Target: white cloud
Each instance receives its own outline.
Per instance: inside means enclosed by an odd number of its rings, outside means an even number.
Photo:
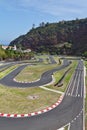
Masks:
[[[87,4],[86,0],[79,0],[75,1],[77,0],[70,1],[72,0],[59,0],[61,1],[57,0],[53,1],[55,0],[19,0],[20,6],[28,9],[30,7],[35,8],[33,9],[39,10],[39,11],[44,13],[44,12],[49,14],[57,16],[68,13],[68,14],[73,13],[73,14],[76,13],[78,15],[83,13],[86,6],[86,2]]]
[[[33,11],[33,9],[39,11],[41,13],[47,13],[51,15],[58,16],[64,15],[65,14],[69,15],[70,13],[74,15],[74,14],[79,15],[87,12],[86,7],[87,9],[87,0],[12,0],[14,1],[8,0],[3,0],[3,1],[5,4],[7,9],[14,10],[28,10],[32,8]]]

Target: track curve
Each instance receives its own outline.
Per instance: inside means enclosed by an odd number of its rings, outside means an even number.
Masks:
[[[45,85],[51,82],[52,81],[52,77],[53,73],[66,67],[70,64],[67,60],[64,60],[63,65],[61,66],[48,71],[47,71],[41,75],[41,79],[37,81],[30,83],[19,83],[13,80],[17,74],[21,72],[21,70],[22,70],[28,65],[24,65],[19,67],[6,76],[4,78],[0,79],[0,83],[7,86],[12,87],[33,87]]]

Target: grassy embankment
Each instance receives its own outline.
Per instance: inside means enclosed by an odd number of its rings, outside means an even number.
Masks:
[[[63,86],[62,87],[58,87],[53,85],[46,86],[46,87],[57,90],[64,92],[65,92],[67,86],[71,78],[73,73],[74,73],[77,63],[77,61],[73,61],[71,65],[62,70],[59,71],[54,74],[55,82],[54,84],[58,82],[65,72],[67,70],[71,67],[71,68],[67,74],[66,75],[63,81]]]

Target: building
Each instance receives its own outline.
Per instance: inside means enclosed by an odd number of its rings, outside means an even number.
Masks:
[[[31,52],[31,49],[27,49],[22,51],[22,52],[26,53],[27,52]]]
[[[10,50],[18,51],[23,53],[27,53],[31,52],[31,49],[22,50],[21,48],[17,48],[16,45],[12,46],[8,46],[2,45],[2,47],[5,51],[7,48]]]
[[[17,48],[16,45],[12,46],[10,46],[2,45],[2,47],[5,51],[8,47],[10,51],[11,50],[15,50],[16,52]]]
[[[2,45],[2,47],[5,51],[8,47],[8,46]]]

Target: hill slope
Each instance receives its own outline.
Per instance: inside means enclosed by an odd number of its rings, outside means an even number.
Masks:
[[[87,18],[83,19],[78,19],[70,21],[62,21],[57,23],[53,23],[49,24],[49,23],[44,24],[44,23],[39,26],[41,27],[33,28],[28,32],[28,33],[17,38],[9,44],[13,46],[14,44],[18,46],[16,47],[21,47],[25,49],[27,48],[31,48],[33,51],[40,52],[47,52],[61,54],[73,54],[80,55],[87,50]]]

